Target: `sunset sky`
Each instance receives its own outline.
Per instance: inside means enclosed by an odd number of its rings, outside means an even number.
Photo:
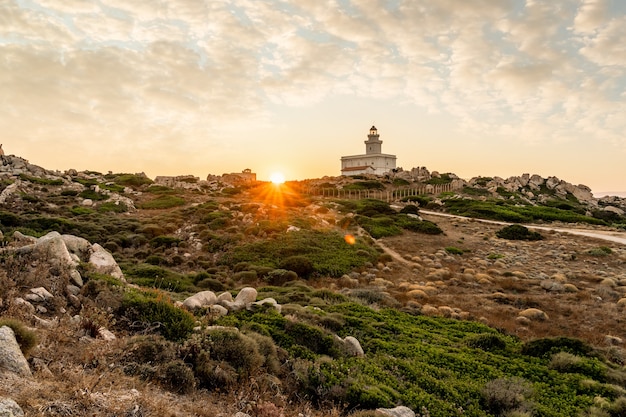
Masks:
[[[275,171],[282,171],[289,180],[340,175],[340,156],[363,153],[370,125],[377,125],[384,152],[398,155],[398,166],[408,169],[418,166],[467,178],[480,175],[506,177],[526,173],[558,177],[572,183],[589,185],[594,192],[626,191],[626,0],[229,0],[0,0],[0,142],[7,154],[15,154],[46,168],[145,173],[149,176],[193,174],[202,177],[250,168],[264,181]]]

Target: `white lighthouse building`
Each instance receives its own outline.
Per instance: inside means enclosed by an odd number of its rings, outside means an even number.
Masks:
[[[396,156],[382,153],[381,148],[382,142],[379,138],[378,132],[375,126],[371,126],[368,136],[368,140],[364,142],[366,146],[366,150],[365,154],[348,156],[341,157],[341,175],[350,176],[368,174],[382,175],[387,172],[396,168]]]

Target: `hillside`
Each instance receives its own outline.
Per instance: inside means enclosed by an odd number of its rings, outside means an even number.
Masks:
[[[212,175],[205,181],[192,176],[160,177],[158,184],[143,174],[50,171],[13,156],[2,156],[0,171],[0,227],[3,244],[0,257],[0,352],[0,410],[9,403],[14,415],[51,416],[341,416],[408,415],[431,416],[626,416],[626,323],[626,245],[566,233],[480,222],[469,217],[624,235],[626,200],[618,197],[593,198],[588,187],[529,175],[506,179],[481,177],[465,181],[452,174],[431,173],[424,168],[396,172],[384,178],[326,178],[275,185],[267,183],[234,184]],[[9,351],[13,332],[21,349]],[[1,331],[6,323],[14,332]],[[442,217],[439,213],[467,217]]]

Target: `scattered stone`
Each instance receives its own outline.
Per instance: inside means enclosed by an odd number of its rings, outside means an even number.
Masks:
[[[116,337],[112,332],[105,328],[101,326],[98,330],[98,335],[96,336],[106,341],[112,341],[116,339]]]
[[[622,345],[623,343],[623,339],[619,337],[610,335],[606,335],[604,340],[607,345],[611,345],[613,346],[618,345]]]
[[[32,374],[25,358],[15,338],[15,334],[11,328],[7,326],[2,326],[0,329],[0,371],[8,371],[24,377],[31,377]]]
[[[361,357],[365,356],[364,352],[359,341],[354,337],[350,336],[346,336],[343,340],[345,346],[348,353],[353,356]]]
[[[229,292],[223,292],[217,297],[218,301],[219,302],[226,301],[233,302],[233,298],[231,293]]]
[[[525,310],[524,310],[519,313],[519,316],[527,318],[533,320],[546,320],[549,318],[547,314],[541,310],[536,308],[530,308]]]
[[[258,307],[268,305],[270,306],[278,312],[280,313],[283,307],[279,304],[277,302],[274,298],[265,298],[265,299],[258,301],[252,303],[247,306],[248,309],[253,310]]]
[[[46,301],[51,299],[55,297],[48,291],[43,287],[36,287],[38,288],[33,288],[29,291],[33,294],[32,295],[36,295],[39,299],[41,301]],[[29,294],[26,296],[30,295],[32,294]]]
[[[89,263],[93,265],[98,273],[109,275],[125,282],[124,276],[119,266],[111,254],[101,246],[96,243],[91,246],[93,251],[89,258]]]
[[[23,417],[24,413],[20,406],[13,400],[8,398],[0,398],[0,417]]]
[[[405,406],[399,406],[391,409],[383,408],[379,408],[375,410],[387,416],[394,417],[414,417],[417,415],[411,409]]]
[[[255,301],[258,294],[256,289],[249,287],[245,287],[240,290],[235,299],[234,303],[239,305],[246,306],[250,304]]]
[[[222,317],[227,315],[228,313],[228,309],[223,306],[219,304],[213,304],[208,307],[208,313],[212,315],[218,317]]]
[[[200,308],[209,306],[217,303],[218,299],[214,292],[209,290],[199,292],[187,298],[183,302],[184,306],[191,310],[195,310]]]
[[[563,285],[563,288],[566,293],[567,292],[573,293],[574,292],[578,292],[579,290],[576,286],[570,283],[567,283]]]

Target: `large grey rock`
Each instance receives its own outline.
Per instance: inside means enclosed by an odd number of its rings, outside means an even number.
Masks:
[[[217,297],[214,292],[210,291],[201,291],[187,298],[183,301],[183,305],[189,309],[194,310],[200,308],[209,306],[217,303]]]
[[[109,275],[124,281],[124,276],[119,266],[111,254],[101,246],[96,243],[92,245],[92,252],[89,258],[89,263],[93,265],[97,272]]]
[[[234,303],[244,306],[247,306],[255,301],[258,294],[256,289],[251,287],[243,287],[237,295],[235,299]]]
[[[61,237],[66,246],[67,249],[70,253],[78,255],[82,259],[87,259],[92,249],[91,243],[87,240],[83,238],[71,235],[65,234],[61,236]]]
[[[6,371],[14,373],[21,376],[28,377],[32,376],[29,366],[15,338],[13,330],[7,326],[2,326],[0,329],[0,371]]]
[[[376,411],[388,416],[395,417],[416,417],[415,413],[409,408],[405,406],[399,406],[392,409],[382,408],[378,408]]]
[[[275,299],[270,297],[271,298],[266,298],[262,300],[254,302],[248,305],[247,308],[251,310],[264,306],[270,306],[275,310],[280,313],[282,311],[282,307]]]
[[[14,241],[21,243],[34,244],[37,242],[37,238],[30,236],[25,235],[18,231],[13,232],[13,237]]]
[[[20,406],[12,399],[4,398],[0,398],[0,417],[23,417],[24,413]]]
[[[346,349],[350,355],[355,356],[361,357],[365,355],[360,343],[355,337],[351,336],[348,336],[343,339]]]
[[[58,232],[51,232],[46,235],[39,238],[34,248],[34,253],[44,260],[54,260],[62,265],[75,266],[77,265],[75,261],[71,256],[61,236]]]

